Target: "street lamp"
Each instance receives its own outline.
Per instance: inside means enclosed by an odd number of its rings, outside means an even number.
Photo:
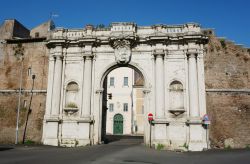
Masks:
[[[27,113],[25,126],[23,134],[23,138],[22,142],[24,145],[25,142],[26,132],[28,121],[29,115],[31,112],[31,104],[33,96],[33,92],[34,84],[35,76],[33,73],[32,78],[32,83],[31,96],[29,106]]]
[[[21,61],[20,76],[19,90],[18,103],[17,115],[16,124],[16,135],[15,144],[18,144],[18,138],[19,124],[20,108],[21,100],[22,84],[23,67],[23,61],[24,59],[22,55],[21,57]]]

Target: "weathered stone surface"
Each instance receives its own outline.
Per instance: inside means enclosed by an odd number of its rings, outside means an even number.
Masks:
[[[32,80],[31,75],[35,73],[36,77],[34,83],[34,88],[37,92],[33,96],[31,107],[32,111],[29,117],[27,132],[27,139],[37,142],[41,142],[42,132],[42,123],[45,110],[45,102],[46,98],[48,59],[47,53],[47,49],[44,42],[40,42],[24,43],[20,42],[15,44],[0,44],[0,54],[1,58],[0,65],[0,129],[0,143],[14,143],[15,139],[16,120],[17,114],[18,92],[20,81],[20,77],[21,62],[18,54],[15,53],[16,48],[23,49],[23,71],[22,89],[28,91],[24,91],[21,96],[20,123],[19,141],[21,141],[23,133],[23,130],[31,95],[29,90],[31,89],[32,85]],[[23,105],[26,100],[26,106]],[[30,67],[30,75],[28,71]]]
[[[205,57],[205,80],[207,92],[206,98],[207,100],[207,109],[208,113],[211,118],[210,134],[210,138],[212,147],[226,147],[230,145],[230,147],[240,148],[244,148],[250,144],[250,92],[240,92],[250,90],[250,57],[249,50],[236,45],[223,39],[219,39],[211,35],[210,40],[208,47],[208,51]],[[208,92],[209,89],[219,89],[217,92]],[[231,144],[226,141],[232,140],[234,142]],[[218,91],[222,88],[228,92],[222,91]],[[234,92],[231,90],[235,89]]]
[[[1,27],[0,25],[0,39],[4,39],[21,38],[29,38],[29,34],[30,34],[29,30],[21,24],[21,23],[14,19],[10,19],[12,20],[5,20],[3,24],[2,25]]]

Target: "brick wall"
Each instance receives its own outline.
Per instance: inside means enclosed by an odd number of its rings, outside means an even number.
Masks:
[[[207,109],[208,113],[211,118],[210,137],[212,147],[228,147],[243,148],[250,144],[250,93],[242,92],[232,92],[216,91],[218,92],[207,92],[206,98],[207,100]],[[245,49],[230,42],[211,36],[210,41],[207,48],[207,53],[205,57],[205,77],[206,89],[209,91],[209,89],[224,89],[228,90],[233,89],[239,89],[243,90],[250,89],[250,57],[249,50]]]
[[[44,42],[38,42],[22,43],[18,43],[10,44],[1,44],[0,47],[1,49],[0,54],[1,58],[0,63],[0,107],[0,143],[14,143],[15,139],[16,118],[17,116],[18,91],[20,82],[21,59],[19,58],[21,51],[16,49],[23,49],[22,53],[24,58],[23,62],[23,66],[22,73],[23,71],[22,88],[24,90],[30,90],[32,86],[32,80],[31,75],[33,74],[37,75],[34,81],[34,90],[38,90],[41,92],[34,93],[33,98],[31,105],[32,112],[30,113],[29,118],[27,132],[27,139],[37,142],[41,142],[42,130],[42,122],[45,111],[46,91],[47,85],[47,81],[48,59],[47,49]],[[24,125],[29,105],[31,94],[30,92],[23,92],[21,98],[20,118],[20,122],[19,141],[21,141],[23,133]],[[26,101],[26,108],[24,105],[24,101]],[[30,67],[31,71],[29,71],[28,71]],[[8,91],[2,91],[4,90],[9,90]],[[27,74],[29,72],[32,74]]]

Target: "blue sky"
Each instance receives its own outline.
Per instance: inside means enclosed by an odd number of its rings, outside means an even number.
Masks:
[[[189,22],[196,22],[201,24],[205,28],[214,28],[218,37],[225,37],[236,42],[238,44],[243,44],[247,47],[250,47],[250,0],[169,0],[5,0],[1,2],[0,11],[0,19],[1,23],[5,19],[15,18],[28,28],[32,28],[49,19],[51,11],[52,12],[59,15],[59,17],[53,18],[57,26],[68,28],[81,28],[88,24],[94,24],[92,25],[103,24],[107,25],[113,22],[121,22],[123,21],[134,22],[139,25],[168,24],[181,24]]]

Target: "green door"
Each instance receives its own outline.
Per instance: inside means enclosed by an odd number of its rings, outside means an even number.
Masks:
[[[123,134],[123,116],[120,114],[116,114],[114,117],[113,130],[113,134]]]

